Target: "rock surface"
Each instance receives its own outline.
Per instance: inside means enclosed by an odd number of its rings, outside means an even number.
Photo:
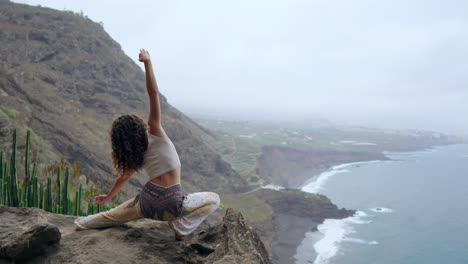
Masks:
[[[271,263],[267,252],[259,237],[246,222],[240,213],[232,209],[228,209],[222,221],[214,224],[213,226],[195,231],[191,240],[179,242],[174,240],[174,235],[165,222],[159,222],[148,219],[144,219],[109,228],[75,231],[73,221],[77,217],[50,213],[36,208],[16,208],[4,206],[0,206],[0,218],[2,222],[0,229],[2,236],[1,242],[3,247],[3,237],[20,234],[34,223],[44,227],[56,226],[60,230],[61,238],[59,243],[51,244],[42,255],[29,260],[25,263],[145,263],[238,263],[252,264],[261,263]],[[4,257],[0,263],[10,263]]]
[[[23,261],[31,259],[44,253],[49,246],[60,241],[61,234],[56,226],[48,224],[38,224],[32,226],[24,232],[10,236],[11,232],[10,230],[2,230],[2,235],[0,239],[0,257],[16,261]]]

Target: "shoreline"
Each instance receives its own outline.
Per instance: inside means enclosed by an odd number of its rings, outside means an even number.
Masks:
[[[318,192],[305,191],[304,188],[312,184],[312,183],[316,183],[321,185],[325,184],[327,179],[332,176],[336,174],[347,172],[349,171],[345,169],[347,167],[364,164],[371,163],[375,163],[388,161],[392,161],[392,159],[388,158],[390,159],[382,160],[370,160],[351,162],[334,165],[323,171],[317,175],[315,175],[306,181],[296,189],[310,193],[316,193]]]
[[[406,153],[429,152],[435,151],[435,149],[454,145],[467,145],[468,143],[454,143],[450,144],[440,145],[435,145],[429,146],[422,148],[417,148],[405,150],[383,150],[380,152],[386,159],[365,160],[349,162],[332,164],[327,168],[323,169],[319,168],[313,168],[305,170],[300,174],[305,174],[311,172],[313,173],[313,176],[304,181],[303,183],[293,188],[300,190],[305,186],[313,182],[322,175],[321,174],[338,168],[339,169],[343,166],[345,167],[355,165],[364,164],[368,162],[390,161],[394,161],[396,160],[391,158],[386,154],[393,155],[391,154]]]
[[[277,169],[290,177],[283,177],[284,184],[277,182],[267,189],[278,189],[279,186],[289,189],[303,192],[304,186],[316,181],[324,173],[331,173],[330,177],[338,171],[345,171],[350,169],[354,166],[358,166],[381,161],[397,161],[399,157],[392,157],[392,153],[398,152],[409,153],[420,151],[427,151],[431,152],[438,148],[452,145],[454,144],[448,144],[444,145],[437,145],[416,149],[399,151],[389,151],[375,152],[370,155],[344,156],[339,156],[333,157],[333,153],[324,153],[325,157],[316,155],[322,153],[297,151],[282,147],[272,147],[269,149],[274,151],[268,160],[269,171],[264,171],[272,173]],[[315,244],[325,237],[320,231],[320,226],[329,219],[334,219],[333,217],[317,219],[312,223],[310,221],[303,221],[280,214],[275,213],[276,223],[285,221],[284,228],[277,228],[270,240],[273,260],[273,263],[304,263],[311,264],[318,254],[307,241],[308,255],[308,262],[297,262],[302,257],[297,254],[299,249],[305,238],[314,237],[311,243]],[[296,221],[302,227],[285,224],[292,221]],[[343,221],[348,221],[353,215],[335,219],[347,219]],[[296,170],[292,170],[293,166],[298,164],[302,164],[299,169],[295,166]],[[360,243],[370,243],[374,241],[360,241]],[[298,229],[299,232],[290,232],[294,229]],[[314,155],[304,157],[304,155],[312,154]],[[289,261],[283,262],[279,262],[286,259]],[[291,153],[293,158],[288,157]],[[348,228],[353,227],[348,224]],[[295,160],[295,164],[291,163]],[[322,185],[326,185],[326,181]]]
[[[340,219],[325,219],[324,222],[318,225],[316,231],[305,232],[305,237],[298,247],[294,257],[297,264],[308,263],[320,264],[323,263],[328,263],[328,259],[336,255],[338,248],[332,248],[338,243],[346,239],[345,234],[353,233],[352,229],[346,232],[345,228],[347,224],[357,224],[366,223],[366,220],[362,219],[368,215],[364,212],[360,211],[356,211],[355,215]],[[362,161],[345,163],[334,165],[318,174],[313,176],[298,187],[299,190],[310,193],[317,193],[326,183],[329,178],[339,173],[350,172],[346,168],[357,165],[390,161],[397,161],[399,160],[388,156],[401,154],[420,153],[428,153],[437,152],[439,148],[448,147],[454,145],[466,145],[466,143],[461,143],[457,144],[437,145],[421,149],[417,149],[409,151],[381,151],[389,160],[382,160]],[[342,229],[331,235],[335,235],[336,240],[330,239],[326,240],[328,235],[319,229],[331,229],[329,222],[334,220],[335,228]],[[379,243],[376,241],[362,241],[371,245]],[[322,256],[319,248],[322,246]],[[328,246],[328,251],[323,249]],[[313,250],[309,247],[313,244]],[[306,190],[308,187],[309,191]]]
[[[295,262],[297,264],[308,263],[306,264],[313,263],[317,260],[317,259],[319,255],[315,249],[315,245],[325,237],[325,235],[320,232],[318,230],[316,231],[310,231],[305,233],[305,237],[301,243],[298,247],[294,256]],[[309,245],[314,245],[314,246],[313,250],[309,249]],[[313,258],[314,262],[310,262]]]
[[[336,244],[348,234],[352,232],[348,227],[350,224],[361,223],[364,221],[359,218],[367,216],[363,211],[357,211],[354,215],[341,219],[325,219],[322,223],[318,224],[316,230],[307,232],[304,234],[304,238],[296,249],[296,254],[294,255],[295,263],[300,264],[311,263],[311,259],[314,259],[314,264],[327,263],[326,260],[337,254],[338,250]],[[346,168],[358,165],[378,163],[380,162],[393,161],[392,158],[388,160],[376,160],[352,162],[344,163],[332,166],[328,169],[319,174],[312,177],[299,187],[299,190],[309,193],[321,193],[319,191],[323,185],[325,185],[329,178],[337,174],[349,172]],[[313,250],[311,250],[310,245],[313,245]]]

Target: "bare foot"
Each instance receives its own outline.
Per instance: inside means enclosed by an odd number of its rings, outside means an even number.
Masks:
[[[172,229],[175,235],[175,240],[178,241],[182,241],[189,240],[191,237],[191,235],[182,235],[177,232],[173,226],[171,222],[168,222],[168,226]]]
[[[78,231],[79,231],[86,230],[78,226],[75,226],[75,230]]]
[[[88,229],[83,227],[79,224],[78,223],[78,219],[75,219],[74,223],[75,225],[75,230],[78,231],[85,230]]]
[[[191,238],[191,235],[180,235],[176,232],[174,232],[175,234],[175,240],[179,241],[183,241],[188,240]]]

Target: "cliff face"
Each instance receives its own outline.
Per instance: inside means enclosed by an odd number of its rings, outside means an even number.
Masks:
[[[276,190],[260,188],[247,193],[230,195],[223,195],[221,199],[225,205],[232,207],[241,212],[258,233],[262,239],[272,259],[273,263],[294,263],[294,257],[297,248],[305,237],[305,232],[317,231],[317,225],[321,224],[326,219],[340,219],[348,217],[354,214],[354,210],[341,209],[336,206],[324,195],[306,193],[301,191],[292,189]]]
[[[294,263],[294,256],[298,247],[305,237],[305,232],[317,231],[317,225],[321,224],[324,220],[329,218],[340,219],[348,217],[354,214],[355,210],[340,209],[329,200],[326,196],[315,194],[310,194],[291,189],[279,191],[267,189],[258,189],[250,194],[263,201],[271,207],[271,215],[265,218],[261,221],[250,221],[256,230],[258,231],[266,245],[270,250],[273,263]]]
[[[63,157],[67,160],[79,162],[85,174],[91,175],[91,180],[107,190],[115,177],[111,165],[111,151],[108,133],[113,119],[121,114],[136,113],[146,119],[149,108],[145,85],[144,73],[129,57],[124,54],[120,47],[104,30],[101,25],[77,14],[38,7],[22,5],[0,0],[0,89],[0,149],[5,150],[10,140],[9,131],[14,127],[19,128],[19,143],[24,144],[25,129],[32,129],[33,158],[44,164],[50,160]],[[209,190],[228,193],[243,190],[246,182],[222,158],[208,147],[201,139],[201,135],[209,137],[213,136],[167,102],[166,98],[161,94],[162,121],[164,128],[173,141],[179,153],[182,164],[182,176],[186,191]],[[148,179],[146,175],[138,175],[130,180],[123,193],[123,199],[133,197],[138,190]]]
[[[258,236],[251,228],[240,213],[231,209],[227,210],[223,220],[210,227],[196,231],[191,240],[179,242],[174,240],[173,234],[165,222],[154,221],[149,219],[144,219],[127,223],[120,226],[101,229],[95,229],[80,231],[75,231],[73,221],[77,217],[49,213],[37,208],[16,208],[0,206],[0,218],[2,222],[0,229],[0,263],[9,263],[13,260],[30,263],[158,263],[247,263],[251,264],[264,263],[270,263],[266,250]],[[26,235],[32,231],[39,235],[33,237]]]
[[[383,154],[379,152],[363,152],[341,151],[328,150],[328,151],[319,150],[315,151],[311,150],[310,151],[300,150],[279,146],[270,145],[262,147],[262,152],[257,161],[257,174],[273,183],[287,187],[296,188],[300,186],[311,177],[320,173],[330,168],[331,166],[345,163],[370,160],[387,160],[388,158]]]

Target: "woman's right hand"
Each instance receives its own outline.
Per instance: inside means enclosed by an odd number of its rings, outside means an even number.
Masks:
[[[110,199],[108,195],[98,195],[100,196],[96,196],[94,201],[93,204],[102,204],[106,202]]]
[[[139,61],[144,63],[150,61],[150,55],[148,51],[144,49],[140,49],[139,57]]]

